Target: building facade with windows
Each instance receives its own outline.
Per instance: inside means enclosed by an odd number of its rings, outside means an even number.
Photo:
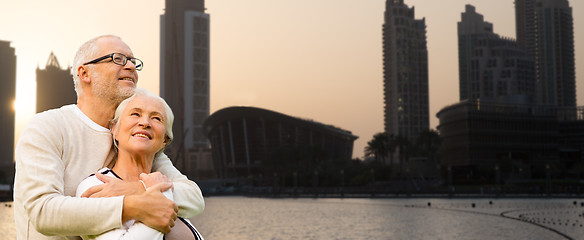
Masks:
[[[506,179],[545,178],[546,165],[551,166],[560,166],[560,130],[563,123],[559,121],[560,114],[556,108],[542,107],[537,107],[531,104],[487,103],[480,101],[460,101],[462,102],[442,108],[437,114],[439,121],[438,129],[442,138],[442,143],[440,151],[442,166],[451,170],[455,179],[493,179],[497,170]]]
[[[584,176],[584,133],[584,118],[583,110],[575,105],[573,26],[568,0],[515,0],[516,12],[517,41],[499,36],[493,32],[493,25],[485,21],[482,15],[478,14],[473,6],[467,5],[458,25],[459,51],[460,102],[443,108],[436,114],[440,122],[438,128],[443,141],[440,151],[442,166],[448,169],[454,179],[480,180],[499,178],[507,182],[512,182],[548,179],[578,179]]]
[[[175,115],[173,130],[175,138],[172,144],[165,151],[174,162],[178,169],[189,176],[202,176],[206,170],[202,167],[209,165],[204,162],[210,160],[209,144],[203,132],[203,123],[209,115],[209,89],[210,73],[209,57],[210,53],[209,32],[209,16],[205,11],[205,0],[167,0],[165,6],[165,12],[161,17],[161,48],[160,94],[169,104]]]
[[[475,11],[475,7],[471,5],[466,5],[466,10],[461,15],[461,20],[458,24],[459,81],[459,96],[461,101],[465,100],[517,104],[530,104],[535,102],[535,76],[534,63],[522,48],[512,39],[499,36],[493,32],[493,25],[485,21],[483,16]]]
[[[390,135],[403,137],[413,142],[422,131],[429,129],[428,70],[428,57],[425,19],[415,19],[414,9],[407,6],[403,0],[387,0],[383,28],[383,61],[384,83],[384,130]]]
[[[516,14],[516,24],[517,38],[519,43],[535,61],[535,66],[537,86],[536,90],[538,103],[544,105],[549,105],[561,107],[576,107],[575,68],[574,45],[574,38],[572,9],[569,4],[568,0],[515,0]]]

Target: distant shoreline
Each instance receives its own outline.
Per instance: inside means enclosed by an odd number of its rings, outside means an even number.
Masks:
[[[207,194],[203,193],[204,197],[246,197],[269,198],[280,198],[284,199],[297,198],[333,198],[340,199],[345,198],[349,199],[352,198],[375,199],[584,199],[584,194],[558,194],[546,196],[547,195],[519,194],[503,194],[499,195],[477,194],[400,194],[382,194],[378,193],[370,194],[298,194],[293,194],[253,193],[255,194],[245,193],[221,194]]]

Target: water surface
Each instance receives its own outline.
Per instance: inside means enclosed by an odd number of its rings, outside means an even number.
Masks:
[[[206,240],[252,239],[414,239],[440,239],[451,240],[474,239],[478,240],[505,239],[584,239],[584,208],[579,200],[567,199],[500,199],[496,200],[482,199],[278,199],[235,197],[207,197],[205,213],[191,219]],[[12,203],[0,203],[0,223],[1,239],[15,239]]]

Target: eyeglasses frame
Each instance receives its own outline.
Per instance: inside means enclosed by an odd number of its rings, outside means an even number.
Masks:
[[[136,68],[137,71],[141,71],[143,69],[143,65],[144,65],[143,61],[137,58],[133,57],[129,57],[121,53],[111,53],[95,59],[91,61],[85,63],[82,65],[94,64],[98,63],[103,60],[109,58],[110,58],[110,61],[118,65],[124,66],[126,65],[128,60],[134,64]],[[118,54],[124,56],[124,58],[122,64],[116,63],[113,58],[114,54]],[[136,65],[137,60],[138,61],[142,64],[139,65]]]

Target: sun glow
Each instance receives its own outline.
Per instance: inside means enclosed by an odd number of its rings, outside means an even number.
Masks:
[[[30,118],[35,114],[36,106],[36,86],[35,77],[34,73],[22,72],[25,70],[19,69],[19,72],[17,73],[18,79],[16,86],[16,98],[13,103],[13,108],[15,111],[15,144],[18,140],[21,132],[24,127]]]

